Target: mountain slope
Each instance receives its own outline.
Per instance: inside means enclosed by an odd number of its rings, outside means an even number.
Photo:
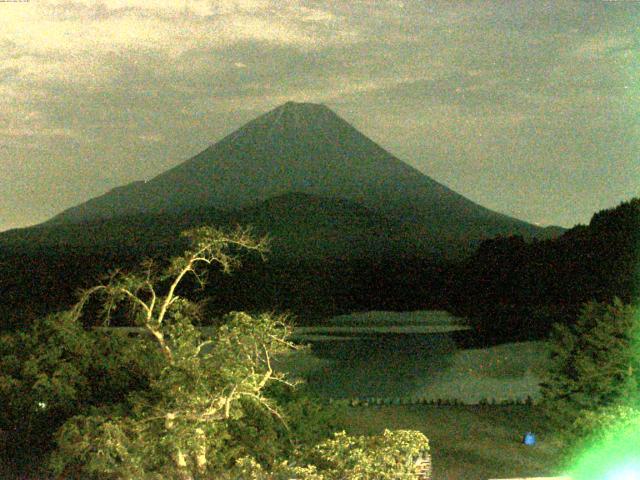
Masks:
[[[294,192],[349,200],[401,222],[434,245],[446,249],[448,244],[463,243],[500,234],[521,234],[528,238],[534,236],[548,236],[544,229],[492,211],[474,203],[399,160],[362,134],[323,105],[289,102],[257,118],[189,160],[147,182],[135,182],[116,189],[63,212],[52,219],[50,223],[66,223],[136,214],[157,214],[176,213],[196,207],[205,207],[225,210],[246,207],[279,195]]]
[[[224,211],[212,208],[195,208],[176,213],[152,214],[137,214],[80,222],[50,223],[28,228],[11,230],[0,234],[0,259],[4,251],[13,253],[54,250],[71,250],[77,252],[105,251],[109,250],[134,252],[143,249],[179,252],[180,248],[176,243],[182,231],[204,224],[231,229],[236,225],[249,226],[259,235],[269,235],[271,245],[270,258],[356,258],[402,254],[409,251],[419,251],[424,255],[436,253],[405,229],[403,223],[349,200],[293,192],[273,197],[243,208]]]

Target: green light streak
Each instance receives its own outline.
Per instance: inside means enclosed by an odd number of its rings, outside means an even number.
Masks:
[[[619,429],[614,427],[601,441],[594,444],[580,455],[574,466],[565,474],[575,480],[640,480],[640,425],[636,423]]]
[[[570,466],[564,474],[574,480],[640,480],[640,402],[637,395],[638,386],[630,375],[630,394],[626,402],[620,401],[623,413],[617,420],[613,420],[599,431],[593,432],[592,438],[584,443],[582,448],[570,455]],[[637,308],[634,314],[634,340],[632,348],[640,352],[640,333],[637,328],[640,324],[640,309]]]

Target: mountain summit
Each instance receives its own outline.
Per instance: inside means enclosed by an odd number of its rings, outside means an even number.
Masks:
[[[410,230],[437,244],[466,242],[498,234],[521,234],[526,237],[545,236],[544,229],[482,207],[451,190],[398,159],[361,133],[327,107],[321,104],[288,102],[251,121],[194,157],[146,182],[135,182],[118,188],[63,212],[52,219],[48,223],[81,222],[128,215],[174,213],[201,207],[229,210],[254,206],[273,197],[293,192],[332,198],[341,198],[358,204],[405,225]]]

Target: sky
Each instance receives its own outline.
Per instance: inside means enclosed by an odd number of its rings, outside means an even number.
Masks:
[[[307,0],[1,0],[0,11],[0,231],[39,223],[62,211],[123,184],[151,178],[188,159],[253,118],[289,100],[323,103],[404,162],[483,206],[536,224],[569,226],[588,222],[594,213],[640,194],[640,1],[573,1]]]

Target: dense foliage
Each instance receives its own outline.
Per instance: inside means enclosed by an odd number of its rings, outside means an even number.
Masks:
[[[576,443],[590,443],[596,441],[601,441],[625,428],[633,428],[640,432],[640,409],[638,406],[622,405],[611,405],[613,406],[601,407],[595,410],[586,410],[581,413],[573,423],[570,430],[570,434],[577,440]]]
[[[553,365],[542,385],[543,403],[549,416],[561,426],[570,429],[573,422],[582,415],[587,415],[602,408],[623,405],[636,405],[640,397],[639,383],[640,375],[640,316],[637,307],[626,305],[617,299],[611,304],[594,302],[586,303],[577,321],[573,326],[556,325],[551,336]]]
[[[69,312],[51,315],[37,322],[29,329],[23,332],[0,336],[0,440],[0,451],[15,463],[20,463],[24,455],[32,455],[50,448],[53,434],[70,416],[83,411],[90,405],[105,406],[123,401],[129,391],[147,388],[149,379],[134,344],[129,338],[116,332],[99,333],[85,329]],[[157,355],[156,350],[148,350],[147,356]]]
[[[251,459],[245,458],[238,462],[235,470],[223,478],[249,480],[286,480],[300,478],[307,480],[416,480],[416,460],[428,457],[428,440],[421,432],[402,430],[393,431],[385,430],[384,434],[376,437],[358,436],[349,436],[342,432],[338,432],[331,438],[320,443],[308,451],[300,464],[284,462],[275,465],[270,473]],[[425,473],[430,476],[430,464]]]
[[[485,240],[470,257],[462,260],[435,258],[427,251],[359,257],[294,257],[274,253],[267,264],[249,257],[234,277],[223,280],[218,268],[210,268],[210,282],[200,294],[200,298],[213,297],[208,304],[209,312],[216,315],[230,310],[261,311],[268,309],[291,312],[308,321],[354,311],[383,310],[447,309],[462,316],[471,317],[484,342],[546,337],[553,323],[571,324],[577,317],[581,305],[589,300],[610,301],[616,296],[627,302],[638,297],[640,252],[640,199],[636,198],[613,208],[596,213],[588,226],[577,225],[557,239],[530,242],[518,237],[501,237]],[[117,265],[132,268],[142,256],[160,258],[168,254],[178,255],[187,244],[175,239],[178,230],[207,220],[219,226],[226,222],[219,213],[198,210],[185,217],[156,216],[148,218],[136,217],[78,225],[41,227],[37,229],[9,232],[0,237],[0,330],[22,328],[36,317],[72,306],[76,289],[90,287],[97,276]]]
[[[483,242],[470,258],[456,266],[450,276],[449,299],[455,313],[472,318],[474,326],[488,339],[503,340],[545,338],[554,323],[572,324],[576,319],[583,304],[590,301],[611,302],[616,296],[628,304],[639,298],[640,278],[640,197],[594,214],[588,226],[578,225],[554,240],[527,242],[519,237],[500,237]]]
[[[487,341],[546,337],[552,324],[559,321],[568,324],[577,318],[581,304],[591,300],[610,301],[616,296],[627,302],[638,297],[640,250],[640,199],[636,198],[616,207],[596,213],[588,226],[576,226],[557,239],[529,242],[519,237],[499,237],[482,242],[474,254],[462,261],[435,258],[428,251],[367,257],[292,257],[274,254],[266,264],[248,258],[237,275],[223,282],[217,269],[210,269],[211,281],[202,293],[202,298],[214,296],[209,305],[210,311],[217,314],[231,310],[263,311],[274,308],[280,311],[289,311],[305,319],[315,319],[360,310],[390,310],[445,309],[473,318],[474,324]],[[158,257],[180,254],[186,243],[176,240],[177,229],[207,221],[221,225],[227,222],[219,212],[197,210],[186,217],[134,217],[75,226],[49,226],[31,230],[8,232],[0,238],[0,330],[20,328],[38,316],[72,306],[74,290],[91,286],[95,277],[117,265],[132,268],[141,256]]]
[[[230,234],[203,226],[186,234],[192,247],[163,268],[146,261],[138,273],[114,272],[105,283],[86,289],[74,309],[36,322],[30,331],[2,337],[0,391],[5,408],[0,425],[7,439],[20,438],[23,446],[42,435],[43,450],[54,446],[50,456],[51,471],[64,478],[101,479],[291,478],[304,473],[309,478],[333,480],[349,475],[353,478],[416,478],[414,459],[428,451],[427,439],[418,432],[388,432],[380,438],[350,437],[343,434],[327,439],[333,427],[331,415],[303,395],[301,389],[272,367],[273,357],[295,348],[287,339],[292,328],[284,316],[232,313],[205,335],[194,323],[200,315],[199,305],[178,294],[185,278],[204,286],[209,265],[216,264],[227,273],[239,265],[238,249],[265,252],[265,241],[256,241],[243,229]],[[106,325],[119,316],[140,327],[133,339],[111,329],[90,327],[99,323]],[[7,440],[2,448],[4,457],[17,455]]]

